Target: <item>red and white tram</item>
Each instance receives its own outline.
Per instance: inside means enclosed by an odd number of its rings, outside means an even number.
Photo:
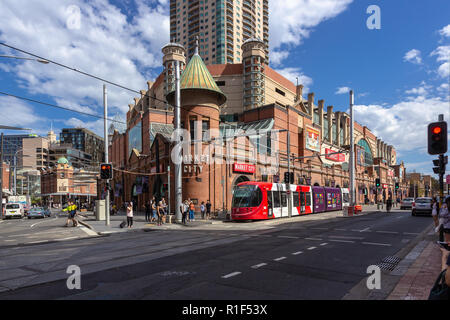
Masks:
[[[234,190],[231,216],[233,220],[261,220],[285,217],[288,217],[288,202],[290,198],[292,209],[292,216],[296,216],[301,215],[313,213],[313,208],[312,204],[313,200],[311,186],[294,185],[290,185],[290,190],[287,190],[286,184],[279,183],[257,182],[242,182],[236,186]],[[292,192],[292,198],[287,195]]]

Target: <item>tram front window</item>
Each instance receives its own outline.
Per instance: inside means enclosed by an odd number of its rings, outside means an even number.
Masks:
[[[236,187],[234,191],[232,207],[238,208],[255,207],[259,206],[262,201],[262,193],[258,186],[252,185],[245,185]]]

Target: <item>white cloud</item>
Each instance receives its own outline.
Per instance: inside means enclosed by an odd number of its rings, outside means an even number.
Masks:
[[[406,53],[403,59],[404,59],[404,61],[410,62],[414,64],[421,64],[422,62],[421,53],[420,51],[416,49],[412,49]]]
[[[283,60],[287,58],[289,55],[289,51],[274,51],[270,53],[270,63],[275,66],[277,66],[281,64]]]
[[[351,88],[345,86],[343,87],[339,87],[335,93],[336,94],[344,94],[348,93],[351,89]]]
[[[421,84],[419,87],[410,89],[411,90],[406,90],[405,93],[409,95],[415,95],[424,96],[428,95],[429,91],[432,87],[433,86],[427,85],[423,80]]]
[[[418,96],[398,103],[389,108],[386,108],[379,105],[355,105],[355,120],[361,124],[366,125],[378,137],[390,144],[400,151],[409,151],[418,150],[419,154],[421,149],[426,148],[427,142],[426,130],[429,123],[437,120],[437,114],[443,114],[448,117],[448,100],[437,97],[426,98],[423,96]]]
[[[278,69],[276,71],[295,84],[297,83],[297,76],[298,78],[298,83],[304,85],[303,92],[309,92],[311,86],[313,82],[312,78],[311,78],[307,76],[302,73],[300,68],[294,68],[288,67],[290,68]]]
[[[35,113],[34,109],[26,103],[16,98],[7,96],[0,96],[0,111],[1,117],[0,124],[4,125],[21,127],[24,128],[33,128],[33,131],[37,130],[41,131],[43,123],[45,119]]]
[[[431,56],[437,56],[436,61],[439,62],[444,62],[439,66],[437,71],[438,75],[442,78],[446,78],[450,76],[450,45],[448,46],[440,46],[433,51],[430,55]]]
[[[101,137],[105,136],[104,135],[104,123],[103,119],[99,119],[95,121],[88,121],[88,122],[80,120],[80,119],[72,117],[66,121],[65,122],[66,125],[70,127],[81,128],[85,128],[95,133]]]
[[[439,33],[442,34],[440,35],[446,37],[450,37],[450,24],[444,27],[440,30],[439,29]]]
[[[127,16],[106,0],[49,0],[36,2],[31,1],[24,5],[22,1],[10,0],[3,0],[0,12],[0,40],[9,44],[125,86],[135,90],[146,89],[146,81],[156,74],[155,69],[161,67],[162,61],[161,47],[169,40],[169,24],[168,5],[162,6],[166,1],[150,2],[157,7],[152,9],[141,1],[137,2],[137,12],[134,17],[127,20]],[[2,70],[14,72],[20,80],[20,85],[31,93],[51,95],[66,104],[74,106],[81,110],[88,110],[84,106],[89,105],[91,110],[102,106],[102,82],[51,64],[45,65],[30,61],[17,63],[10,71],[2,66]],[[126,90],[108,85],[108,99],[110,107],[119,109],[123,114],[128,110],[127,105],[133,101],[133,97],[138,95]],[[67,8],[73,4],[81,8],[80,28],[67,28],[69,18]],[[13,50],[6,50],[9,55],[23,55]],[[3,46],[0,50],[5,51]]]
[[[283,45],[292,46],[297,46],[301,44],[304,38],[308,38],[310,34],[316,26],[326,20],[336,17],[348,8],[352,0],[323,0],[319,1],[305,0],[292,0],[288,1],[271,1],[269,7],[269,13],[270,17],[269,22],[269,38],[271,50],[270,60],[275,59],[279,64],[281,62],[278,52],[287,50],[279,50]]]

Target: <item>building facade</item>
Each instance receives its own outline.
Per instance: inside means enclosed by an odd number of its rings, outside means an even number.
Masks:
[[[87,129],[83,128],[63,128],[60,134],[60,144],[65,145],[70,144],[73,148],[81,151],[88,154],[92,156],[91,160],[94,165],[98,165],[104,161],[104,139]]]
[[[309,93],[307,99],[303,98],[303,85],[297,86],[270,68],[263,61],[263,43],[257,39],[249,39],[244,45],[244,57],[249,60],[240,64],[214,65],[206,66],[199,54],[195,53],[188,63],[181,61],[184,66],[181,81],[181,126],[188,131],[188,138],[197,141],[205,137],[215,140],[213,152],[210,143],[195,143],[183,150],[183,198],[190,198],[197,204],[210,199],[214,211],[230,211],[234,186],[243,181],[265,181],[279,183],[288,169],[287,158],[290,154],[290,172],[294,172],[294,184],[342,187],[349,187],[348,156],[350,148],[354,148],[356,159],[356,190],[358,203],[373,203],[387,199],[406,196],[407,186],[404,164],[397,164],[395,148],[376,137],[367,127],[355,123],[354,146],[350,146],[350,117],[344,112],[334,111],[332,106],[325,107],[325,100],[314,101],[314,93]],[[153,196],[164,197],[174,194],[173,167],[173,113],[171,107],[174,97],[172,81],[164,71],[155,81],[148,83],[148,91],[142,91],[127,113],[127,128],[124,133],[114,132],[110,149],[111,160],[115,169],[111,198],[119,205],[126,201],[133,201],[139,209]],[[167,50],[163,63],[172,62]],[[381,186],[376,188],[375,178],[381,178]],[[168,45],[180,51],[180,45]],[[173,212],[174,200],[171,196],[170,203]],[[179,52],[177,60],[186,56]],[[395,189],[395,182],[399,183],[399,190]],[[241,134],[253,132],[251,136]]]
[[[242,45],[248,39],[254,37],[262,40],[264,44],[265,60],[268,65],[269,49],[269,0],[170,0],[170,41],[182,44],[187,50],[187,56],[189,60],[194,54],[196,38],[199,38],[199,52],[206,64],[230,64],[242,62]]]
[[[65,158],[60,158],[54,167],[43,169],[41,172],[41,196],[44,203],[51,205],[56,204],[61,205],[67,203],[68,199],[77,200],[79,204],[86,203],[91,203],[97,198],[97,182],[93,180],[85,180],[83,177],[85,172],[81,169],[74,169]]]

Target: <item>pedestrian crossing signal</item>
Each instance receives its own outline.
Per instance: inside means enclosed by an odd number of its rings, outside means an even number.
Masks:
[[[428,153],[432,155],[441,154],[445,154],[447,151],[447,124],[444,120],[439,122],[435,122],[428,125]]]
[[[105,164],[101,164],[100,169],[100,175],[101,179],[105,179],[107,180],[112,179],[112,164],[106,163]]]
[[[376,186],[377,188],[380,187],[380,179],[378,178],[376,178]]]

